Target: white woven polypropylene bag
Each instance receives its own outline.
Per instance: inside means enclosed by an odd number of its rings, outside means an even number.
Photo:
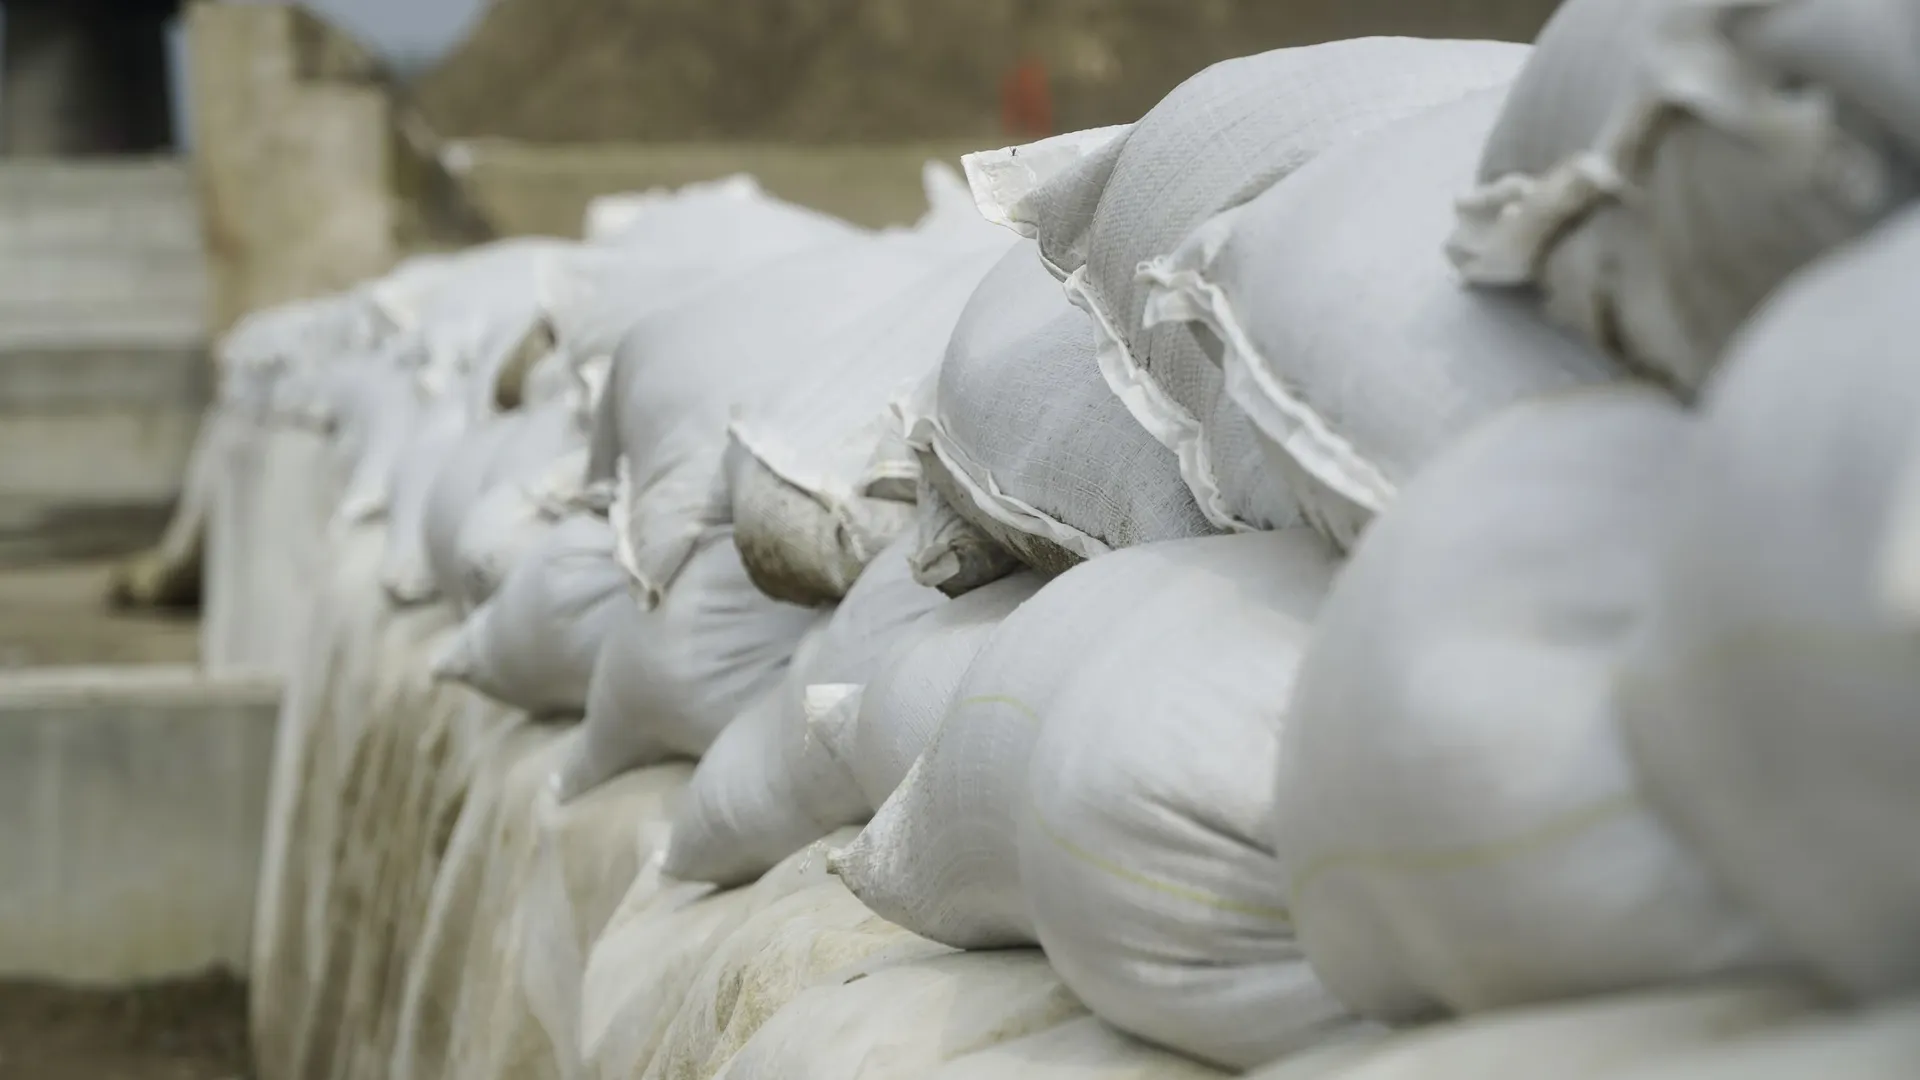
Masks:
[[[1217,1064],[1246,1069],[1313,1044],[1354,1021],[1313,974],[1294,936],[1278,859],[1272,846],[1273,785],[1295,672],[1337,562],[1328,544],[1312,530],[1297,528],[1274,533],[1211,538],[1137,548],[1090,564],[1085,572],[1134,601],[1127,619],[1095,623],[1070,610],[1054,614],[1082,632],[1079,649],[1054,659],[1055,689],[1041,717],[1017,824],[1020,880],[1042,946],[1064,981],[1095,1013],[1123,1030]]]
[[[632,604],[624,573],[613,558],[611,529],[603,519],[581,514],[556,523],[534,549],[510,570],[498,592],[469,616],[435,664],[435,676],[460,682],[492,698],[540,717],[578,715],[586,706],[589,681],[603,642],[620,613]]]
[[[803,382],[821,367],[819,344],[908,291],[965,250],[921,234],[907,233],[846,241],[778,260],[705,291],[698,300],[648,316],[630,330],[617,351],[607,392],[614,437],[626,466],[630,494],[622,557],[638,584],[643,602],[656,604],[678,574],[701,531],[731,519],[731,503],[724,472],[728,419],[734,404]]]
[[[862,684],[875,675],[893,643],[919,620],[949,601],[942,593],[914,582],[907,560],[909,537],[882,551],[827,621],[815,647],[795,664],[776,706],[757,710],[723,732],[702,759],[675,820],[673,842],[663,868],[672,877],[729,886],[749,882],[786,857],[840,827],[860,823],[871,811],[850,770],[809,730],[805,689],[816,684]]]
[[[1920,448],[1920,393],[1906,332],[1920,328],[1920,315],[1908,294],[1920,261],[1920,215],[1909,210],[1867,240],[1796,277],[1743,331],[1704,395],[1696,453],[1675,479],[1679,517],[1661,563],[1661,601],[1632,663],[1623,705],[1629,749],[1654,801],[1742,901],[1767,918],[1820,975],[1859,995],[1890,996],[1920,989],[1920,833],[1913,826],[1920,813],[1920,620],[1890,587],[1898,553],[1892,526],[1907,507],[1912,462]]]
[[[702,539],[676,587],[656,609],[623,611],[609,628],[588,687],[584,737],[577,742],[557,781],[562,799],[573,799],[623,772],[674,757],[699,757],[744,710],[780,685],[804,636],[822,620],[818,612],[768,599],[753,586],[741,564],[729,530],[718,528]]]
[[[1287,477],[1311,522],[1344,547],[1426,462],[1476,423],[1518,399],[1619,376],[1619,370],[1577,340],[1545,323],[1518,298],[1462,288],[1442,251],[1455,193],[1469,184],[1480,145],[1505,92],[1491,89],[1445,105],[1333,148],[1260,197],[1205,224],[1176,254],[1147,270],[1157,287],[1148,318],[1160,322],[1194,319],[1221,342],[1227,391],[1260,429],[1275,473]]]
[[[1615,698],[1623,656],[1652,606],[1658,541],[1678,508],[1673,482],[1692,448],[1688,415],[1658,391],[1620,386],[1514,407],[1434,462],[1364,537],[1324,605],[1296,686],[1279,762],[1276,840],[1297,929],[1316,970],[1347,1004],[1371,1018],[1395,1021],[1721,976],[1780,963],[1780,951],[1643,800],[1616,723]]]
[[[1036,944],[1032,915],[1020,885],[1016,827],[1034,742],[1056,695],[1066,688],[1061,672],[1084,654],[1101,633],[1138,622],[1138,613],[1165,590],[1179,590],[1181,574],[1166,572],[1169,560],[1202,541],[1190,540],[1132,548],[1084,563],[1048,583],[1003,620],[961,680],[931,742],[855,842],[834,855],[836,871],[876,913],[925,936],[961,948],[992,948]]]
[[[891,461],[880,456],[892,400],[918,383],[939,363],[961,311],[1011,238],[997,231],[995,245],[956,260],[820,345],[822,358],[810,377],[738,406],[730,424],[729,473],[736,541],[755,580],[769,595],[799,603],[831,603],[844,596],[867,563],[910,524],[917,465],[903,450]]]
[[[954,510],[999,541],[1027,564],[1049,572],[1062,571],[1080,560],[1136,544],[1208,534],[1213,530],[1180,477],[1177,459],[1134,421],[1098,373],[1093,325],[1085,314],[1073,308],[1037,257],[1035,245],[1023,241],[986,277],[960,317],[936,376],[898,406],[908,445],[938,461],[933,477]]]
[[[468,423],[464,402],[447,394],[422,405],[417,424],[397,462],[391,484],[386,537],[380,572],[381,584],[391,600],[404,606],[434,600],[439,588],[428,562],[425,537],[429,502],[438,472],[459,445]]]
[[[934,737],[966,672],[1007,616],[1038,591],[1046,579],[1027,571],[997,580],[935,608],[903,631],[861,693],[844,742],[848,749],[843,757],[871,809],[878,810],[902,781]]]
[[[1896,43],[1920,36],[1920,13],[1903,0],[1718,0],[1660,4],[1578,0],[1560,9],[1486,152],[1480,189],[1462,203],[1461,228],[1449,247],[1470,280],[1489,285],[1538,284],[1551,317],[1582,332],[1617,358],[1689,389],[1699,387],[1736,328],[1779,283],[1810,259],[1866,230],[1920,190],[1920,81]]]
[[[1095,318],[1101,372],[1137,420],[1178,456],[1181,472],[1208,519],[1220,528],[1273,528],[1295,520],[1294,507],[1282,483],[1262,466],[1250,427],[1222,402],[1222,375],[1185,327],[1143,325],[1148,289],[1136,276],[1141,262],[1170,254],[1204,221],[1263,192],[1332,146],[1439,103],[1510,80],[1526,57],[1527,47],[1508,43],[1369,38],[1273,51],[1216,64],[1183,83],[1103,153],[1113,158],[1104,171],[1085,168],[1064,174],[1055,185],[1082,185],[1102,179],[1096,209],[1086,214],[1090,200],[1050,193],[1029,201],[1058,214],[1034,221],[1028,207],[1015,207],[1010,216],[1028,218],[1051,264],[1066,275],[1067,291]]]

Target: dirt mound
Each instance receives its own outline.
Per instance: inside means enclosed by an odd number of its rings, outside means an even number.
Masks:
[[[415,86],[415,100],[437,130],[451,136],[493,135],[544,142],[764,139],[831,142],[1001,135],[1010,94],[1017,114],[1031,117],[1033,70],[1044,73],[1044,115],[1058,131],[1134,120],[1177,83],[1213,61],[1281,46],[1372,34],[1531,39],[1556,0],[499,0],[466,43]]]

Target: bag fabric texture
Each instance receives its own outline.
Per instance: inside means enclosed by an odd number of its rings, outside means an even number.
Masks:
[[[1489,286],[1538,285],[1548,316],[1577,330],[1618,360],[1690,391],[1701,386],[1735,330],[1782,281],[1816,256],[1865,232],[1920,192],[1920,79],[1888,43],[1920,35],[1920,13],[1898,0],[1715,0],[1705,3],[1616,3],[1576,0],[1558,10],[1482,159],[1481,187],[1465,200],[1450,251],[1470,281]]]
[[[1294,676],[1338,560],[1329,545],[1310,529],[1280,531],[1141,547],[1091,564],[1086,571],[1133,601],[1128,618],[1097,624],[1060,611],[1081,633],[1079,649],[1054,659],[1055,690],[1041,716],[1017,824],[1019,878],[1043,949],[1067,986],[1100,1017],[1130,1033],[1224,1067],[1248,1068],[1313,1045],[1355,1020],[1316,978],[1295,938],[1280,863],[1272,845],[1273,786]]]
[[[1272,472],[1286,479],[1310,522],[1344,548],[1423,465],[1475,424],[1516,401],[1622,375],[1619,369],[1577,340],[1549,325],[1517,297],[1462,288],[1440,248],[1453,221],[1452,197],[1469,183],[1484,135],[1502,106],[1503,89],[1470,95],[1335,146],[1254,200],[1204,224],[1175,254],[1145,270],[1157,289],[1147,319],[1161,325],[1191,320],[1220,342],[1227,391],[1258,427]]]
[[[1621,663],[1653,605],[1658,542],[1679,508],[1673,479],[1693,446],[1689,416],[1659,390],[1620,386],[1514,407],[1437,460],[1369,530],[1325,602],[1296,685],[1278,768],[1275,841],[1301,942],[1327,986],[1365,1017],[1394,1022],[1762,971],[1785,962],[1772,936],[1736,902],[1643,799],[1616,722]]]
[[[1890,541],[1920,440],[1920,390],[1904,344],[1917,316],[1905,292],[1920,259],[1920,216],[1909,210],[1867,240],[1797,276],[1743,331],[1704,394],[1694,455],[1676,474],[1676,520],[1659,562],[1659,604],[1628,666],[1621,706],[1628,747],[1651,800],[1745,905],[1772,924],[1813,972],[1859,997],[1891,997],[1920,989],[1920,946],[1910,929],[1920,902],[1920,838],[1910,826],[1920,805],[1910,769],[1920,762],[1920,626],[1889,588]]]
[[[1528,48],[1508,43],[1366,38],[1268,52],[1215,64],[1174,89],[1140,121],[1098,153],[1111,160],[1063,173],[1051,186],[1098,184],[1098,194],[1051,191],[1001,212],[1031,227],[1050,266],[1063,274],[1068,293],[1095,321],[1098,364],[1108,383],[1141,425],[1174,452],[1197,504],[1217,529],[1275,528],[1294,522],[1298,514],[1283,480],[1264,467],[1251,427],[1223,399],[1222,373],[1185,327],[1144,323],[1149,284],[1137,279],[1140,263],[1171,254],[1200,224],[1282,182],[1318,154],[1349,139],[1477,90],[1506,84],[1524,61]]]

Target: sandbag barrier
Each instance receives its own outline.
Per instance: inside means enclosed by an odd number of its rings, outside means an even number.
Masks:
[[[1376,38],[1261,54],[1207,68],[1135,124],[970,156],[966,181],[930,166],[925,220],[871,233],[769,197],[745,177],[610,201],[583,242],[513,241],[414,261],[342,295],[254,315],[222,345],[223,385],[176,537],[203,521],[226,654],[288,672],[252,964],[256,1052],[266,1080],[357,1078],[1308,1078],[1906,1076],[1920,1053],[1915,710],[1920,710],[1920,386],[1899,352],[1920,222],[1908,203],[1913,95],[1871,46],[1909,16],[1894,5],[1789,0],[1627,5],[1569,0],[1534,46]]]

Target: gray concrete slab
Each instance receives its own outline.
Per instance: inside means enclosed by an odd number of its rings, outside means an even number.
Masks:
[[[280,688],[270,680],[211,680],[192,667],[144,666],[0,671],[0,978],[43,978],[82,983],[125,983],[184,975],[218,965],[245,970]]]

